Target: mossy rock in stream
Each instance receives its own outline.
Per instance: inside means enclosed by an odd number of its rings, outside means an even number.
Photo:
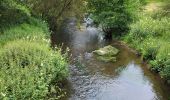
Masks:
[[[106,57],[108,56],[98,56],[97,59],[104,62],[116,62],[116,57],[112,57],[110,56]]]
[[[107,46],[103,48],[101,48],[98,50],[93,51],[94,54],[97,54],[97,59],[105,62],[116,62],[116,57],[114,57],[118,54],[119,50],[114,47],[113,48],[110,44],[109,46]]]
[[[110,45],[108,46],[107,46],[103,48],[101,48],[98,50],[93,51],[93,53],[94,53],[100,56],[114,56],[118,54],[119,50],[114,47]]]

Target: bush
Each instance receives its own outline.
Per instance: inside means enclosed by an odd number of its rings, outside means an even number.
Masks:
[[[0,50],[0,91],[1,91],[0,95],[0,99],[14,99],[18,100],[22,99],[43,99],[47,96],[48,92],[49,85],[50,85],[52,81],[60,81],[65,78],[68,75],[67,62],[65,58],[66,57],[61,54],[61,50],[58,50],[54,51],[49,48],[48,45],[34,42],[31,42],[23,40],[15,40],[17,41],[10,42],[5,45],[3,49]]]

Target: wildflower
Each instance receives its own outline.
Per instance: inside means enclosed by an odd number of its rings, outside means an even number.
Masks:
[[[42,66],[45,64],[41,63],[41,67]]]

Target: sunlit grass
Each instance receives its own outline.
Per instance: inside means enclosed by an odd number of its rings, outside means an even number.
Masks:
[[[132,23],[130,32],[124,37],[124,41],[125,41],[142,53],[143,57],[143,59],[148,60],[152,66],[150,68],[155,71],[160,73],[161,77],[167,79],[169,83],[170,81],[170,41],[169,37],[170,37],[170,23],[169,13],[167,7],[165,10],[165,6],[167,6],[167,4],[164,4],[164,6],[157,6],[162,8],[157,8],[160,10],[155,10],[158,12],[153,11],[155,12],[147,12],[143,11],[140,15],[140,19],[136,23]],[[156,0],[155,2],[157,2]]]
[[[40,100],[45,99],[43,100],[49,99],[48,97],[51,93],[51,92],[56,94],[55,99],[63,97],[63,91],[58,87],[57,83],[65,79],[68,74],[68,70],[66,54],[61,54],[61,49],[56,47],[55,50],[50,48],[50,33],[48,28],[48,24],[40,18],[35,18],[31,15],[31,11],[25,6],[13,0],[0,0],[0,13],[1,11],[0,18],[0,23],[1,21],[0,28],[0,100]]]
[[[46,23],[41,21],[42,20],[38,20],[33,18],[32,18],[31,17],[30,22],[24,23],[19,25],[11,26],[11,27],[7,29],[2,32],[1,31],[0,38],[0,44],[1,46],[8,42],[8,41],[12,41],[18,39],[34,39],[38,40],[49,37],[50,36],[50,32],[49,31]]]

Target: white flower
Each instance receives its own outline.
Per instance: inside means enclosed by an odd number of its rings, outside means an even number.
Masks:
[[[42,66],[45,64],[41,63],[41,67]]]

